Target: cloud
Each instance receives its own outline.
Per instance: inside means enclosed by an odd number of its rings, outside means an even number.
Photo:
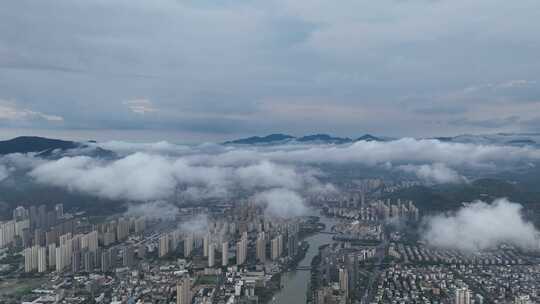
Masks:
[[[24,154],[18,153],[12,153],[6,155],[0,156],[0,163],[9,168],[13,168],[13,170],[18,169],[27,171],[32,169],[39,165],[47,162],[47,160],[41,158],[35,157],[33,153]]]
[[[203,235],[208,232],[209,227],[208,222],[209,224],[208,216],[205,214],[199,214],[195,216],[184,222],[179,223],[179,226],[178,224],[180,230],[186,233],[194,233],[194,234],[199,236]]]
[[[145,217],[149,219],[160,219],[173,220],[178,213],[179,210],[177,206],[165,201],[153,201],[155,202],[141,203],[143,204],[133,203],[129,204],[126,213],[127,216],[141,217]]]
[[[481,201],[475,201],[466,205],[451,215],[440,215],[427,218],[425,222],[425,230],[422,237],[429,245],[445,248],[450,248],[471,251],[493,248],[503,243],[512,244],[524,248],[537,248],[539,243],[538,232],[532,223],[525,220],[522,214],[523,205],[511,202],[503,198],[494,200],[491,204]]]
[[[462,114],[466,112],[467,108],[463,106],[449,105],[443,105],[439,104],[437,105],[433,105],[425,106],[421,108],[415,109],[414,112],[425,115],[451,115]]]
[[[400,166],[396,169],[402,170],[402,171],[415,174],[418,178],[426,182],[431,183],[461,183],[466,182],[466,178],[458,174],[454,169],[448,168],[445,164],[441,163],[436,163],[429,165],[428,164],[422,165],[406,165]]]
[[[13,154],[0,155],[0,182],[4,181],[18,171],[27,172],[31,170],[37,166],[46,162],[46,161],[40,158],[34,157],[32,153],[28,154],[12,153]]]
[[[263,161],[255,165],[242,167],[236,169],[236,174],[240,180],[240,183],[247,188],[257,188],[258,186],[269,187],[284,187],[290,189],[301,189],[305,186],[304,184],[305,180],[299,176],[298,172],[291,167],[287,167],[266,161]]]
[[[181,157],[174,157],[138,152],[113,161],[99,160],[84,156],[66,157],[37,165],[29,174],[36,182],[88,193],[98,196],[113,199],[124,199],[138,201],[145,201],[170,199],[178,193],[186,199],[197,199],[213,197],[229,197],[239,191],[252,192],[277,187],[296,190],[308,190],[312,188],[321,191],[332,187],[319,185],[318,179],[312,176],[313,172],[299,170],[294,167],[262,160],[248,165],[224,166],[193,164]]]
[[[537,84],[538,82],[534,80],[517,79],[515,80],[510,80],[506,82],[499,84],[498,87],[503,88],[521,88],[533,86]]]
[[[307,214],[308,209],[305,205],[303,198],[296,192],[283,188],[276,188],[259,193],[254,196],[254,200],[259,203],[265,205],[265,211],[267,215],[282,218],[290,218]]]
[[[157,112],[158,110],[150,100],[146,99],[134,99],[130,100],[127,100],[122,103],[128,107],[131,112],[138,114],[144,114],[148,113]]]
[[[128,3],[124,1],[77,2],[61,0],[52,8],[42,3],[29,5],[23,0],[4,5],[0,17],[6,25],[0,29],[0,74],[4,96],[25,101],[25,108],[48,114],[46,106],[54,106],[54,116],[63,118],[70,137],[84,138],[84,131],[105,128],[123,133],[124,137],[103,132],[97,136],[136,139],[153,133],[171,140],[180,140],[178,133],[189,134],[191,138],[220,139],[225,136],[257,132],[270,132],[278,128],[295,133],[325,131],[351,136],[359,130],[399,136],[433,136],[459,132],[475,132],[475,127],[431,123],[435,112],[439,121],[447,121],[460,107],[478,121],[502,117],[494,112],[494,102],[512,105],[517,100],[538,100],[539,65],[535,59],[539,51],[534,22],[539,18],[535,0],[523,0],[516,6],[500,0],[456,1],[343,1],[339,7],[323,1],[293,0],[275,0],[259,2],[233,1],[204,2],[164,0],[158,4],[138,0]],[[475,84],[503,84],[508,92],[496,99],[491,89],[474,91],[473,96],[448,102],[444,97],[461,88]],[[518,108],[509,115],[523,116],[530,113]],[[442,108],[429,109],[434,102]],[[501,126],[505,129],[520,126]],[[147,115],[159,111],[159,115]]]
[[[0,164],[0,182],[1,182],[8,177],[9,177],[9,172],[8,168],[7,168],[3,165]]]
[[[27,172],[31,170],[37,166],[46,162],[46,161],[40,158],[34,157],[32,153],[27,154],[14,153],[0,156],[0,182],[4,181],[18,171]]]
[[[64,119],[60,116],[47,114],[40,112],[27,109],[19,107],[13,102],[6,101],[0,100],[0,120],[15,121],[40,120],[51,122],[62,122]]]
[[[204,153],[185,157],[192,163],[210,164],[222,166],[257,162],[264,159],[274,162],[283,163],[310,164],[326,163],[343,164],[350,163],[375,166],[389,162],[398,164],[423,164],[442,163],[454,167],[466,166],[471,167],[481,167],[490,166],[495,163],[502,165],[512,163],[518,163],[522,161],[540,161],[540,150],[533,147],[519,147],[499,145],[464,143],[442,142],[438,140],[424,139],[404,138],[398,140],[383,142],[357,142],[352,144],[335,146],[329,145],[314,145],[310,146],[302,145],[286,145],[267,148],[263,147],[249,147],[232,149],[215,154],[208,154]]]
[[[174,178],[171,174],[171,164],[166,158],[139,153],[135,153],[127,157],[111,162],[104,162],[84,156],[66,157],[40,165],[29,173],[37,182],[54,186],[64,187],[72,190],[83,191],[98,196],[114,199],[140,200],[142,201],[164,199],[173,193],[176,184]]]
[[[322,180],[332,180],[321,168],[320,164],[348,164],[368,166],[391,170],[399,170],[410,173],[429,183],[450,183],[467,182],[459,171],[474,169],[475,174],[480,175],[484,172],[511,169],[519,165],[540,162],[540,150],[531,146],[521,147],[467,143],[449,143],[436,140],[421,140],[406,138],[388,142],[359,142],[348,145],[290,145],[263,147],[235,147],[216,145],[180,146],[167,143],[139,144],[112,142],[104,145],[124,152],[120,158],[112,160],[103,160],[82,156],[69,156],[56,160],[43,160],[27,166],[32,170],[28,173],[36,182],[88,193],[101,197],[139,201],[165,200],[174,197],[191,200],[205,198],[228,198],[243,192],[252,193],[281,188],[305,194],[336,192],[335,186]],[[146,152],[129,152],[139,149]]]
[[[523,122],[527,127],[527,129],[536,132],[540,132],[540,117],[535,117]]]
[[[516,79],[510,79],[512,80],[507,80],[497,83],[485,83],[472,85],[467,87],[463,89],[463,92],[469,94],[476,93],[482,91],[497,91],[507,89],[512,89],[527,88],[535,86],[538,82],[534,80]]]
[[[100,147],[104,149],[111,150],[120,154],[124,155],[128,155],[137,152],[145,152],[157,154],[176,154],[188,152],[192,152],[194,150],[188,146],[174,144],[167,141],[163,141],[148,143],[141,143],[121,141],[116,140],[112,141],[100,142],[95,145]]]
[[[510,125],[515,125],[520,122],[520,118],[517,116],[507,116],[509,117],[498,118],[494,118],[479,120],[470,119],[466,118],[462,118],[449,121],[449,124],[456,125],[465,125],[484,128],[498,128]]]

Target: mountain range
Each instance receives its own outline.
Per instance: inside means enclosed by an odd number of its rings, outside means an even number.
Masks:
[[[8,140],[0,141],[0,155],[4,155],[12,153],[35,153],[37,156],[45,158],[59,158],[63,156],[76,155],[84,155],[93,157],[108,158],[113,158],[117,157],[116,153],[99,147],[95,141],[81,142],[62,140],[31,136],[22,136]],[[222,144],[228,145],[268,145],[291,144],[333,144],[337,145],[342,144],[352,143],[360,141],[374,141],[379,142],[395,140],[394,138],[366,134],[357,138],[341,137],[325,134],[315,134],[296,137],[291,135],[277,133],[264,136],[255,136],[227,141]],[[495,145],[531,146],[540,147],[540,133],[496,133],[498,134],[478,135],[461,135],[450,137],[434,137],[425,139],[434,139],[442,142],[467,143]]]
[[[389,141],[397,139],[383,136],[374,136],[369,133],[354,139],[347,137],[339,137],[327,134],[316,134],[297,137],[291,135],[278,133],[264,136],[255,136],[237,139],[225,142],[223,144],[232,145],[272,145],[288,143],[330,144],[342,144],[351,143],[359,141]],[[423,139],[434,139],[443,142],[466,143],[500,145],[529,146],[540,146],[540,133],[496,133],[498,134],[474,135],[466,134],[448,137],[432,137]]]
[[[327,134],[315,134],[298,137],[286,134],[281,134],[272,134],[265,136],[255,136],[233,140],[225,142],[223,144],[245,145],[258,144],[272,144],[295,143],[305,143],[328,144],[341,144],[350,143],[358,141],[385,141],[385,139],[368,134],[362,136],[355,139],[352,139],[348,137],[339,137]]]
[[[69,155],[84,155],[93,157],[110,158],[117,156],[114,152],[95,146],[79,142],[54,139],[32,136],[21,136],[8,140],[0,141],[0,155],[4,155],[14,153],[35,153],[37,157],[50,158],[58,158]]]
[[[445,142],[470,143],[479,144],[502,145],[525,146],[540,146],[540,133],[497,133],[495,134],[490,134],[476,135],[466,134],[450,137],[438,137],[432,138]]]

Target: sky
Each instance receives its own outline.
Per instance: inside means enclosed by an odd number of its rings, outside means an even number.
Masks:
[[[22,135],[36,135],[74,139],[125,140],[188,142],[217,141],[278,132],[296,135],[321,132],[353,137],[368,133],[393,137],[410,136],[421,137],[504,132],[540,132],[540,40],[537,35],[540,6],[537,0],[508,1],[498,0],[393,0],[366,1],[282,0],[252,1],[247,0],[185,1],[94,0],[90,1],[57,0],[53,2],[20,0],[3,3],[0,17],[0,139]]]

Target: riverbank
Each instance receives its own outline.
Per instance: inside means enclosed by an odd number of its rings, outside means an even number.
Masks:
[[[275,295],[280,292],[284,287],[282,280],[283,275],[291,272],[295,272],[300,263],[304,261],[306,255],[310,248],[310,243],[305,240],[318,234],[326,229],[326,225],[320,222],[320,217],[316,216],[311,216],[309,221],[305,224],[304,223],[299,236],[301,243],[298,253],[293,259],[287,262],[279,273],[273,275],[270,281],[265,288],[258,289],[257,295],[258,294],[260,303],[266,304],[273,300]]]
[[[260,303],[267,304],[273,299],[274,295],[282,289],[282,282],[281,280],[282,274],[292,271],[295,271],[300,262],[303,260],[310,247],[308,242],[302,240],[302,245],[300,246],[298,254],[290,261],[283,268],[280,273],[274,274],[271,279],[267,286],[256,291],[259,297]]]
[[[311,277],[311,272],[308,270],[293,270],[281,274],[281,283],[282,289],[277,292],[272,303],[283,304],[295,303],[300,304],[306,303]],[[325,228],[305,237],[303,240],[309,244],[309,247],[305,254],[304,258],[298,263],[297,267],[309,269],[313,258],[318,255],[320,246],[333,243],[332,236],[333,235],[322,232],[328,232],[336,222],[336,219],[320,216],[322,217],[317,217],[320,221],[320,226]]]

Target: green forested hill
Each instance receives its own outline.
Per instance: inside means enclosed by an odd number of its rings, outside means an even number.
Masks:
[[[386,197],[393,198],[409,199],[415,201],[418,207],[428,212],[450,210],[459,208],[463,202],[470,202],[478,199],[490,202],[495,198],[506,197],[512,201],[521,203],[527,206],[533,207],[540,206],[540,189],[536,189],[524,186],[518,183],[511,183],[503,180],[490,178],[486,178],[476,180],[468,184],[450,185],[439,185],[430,187],[426,186],[417,186],[405,189],[391,194]]]

